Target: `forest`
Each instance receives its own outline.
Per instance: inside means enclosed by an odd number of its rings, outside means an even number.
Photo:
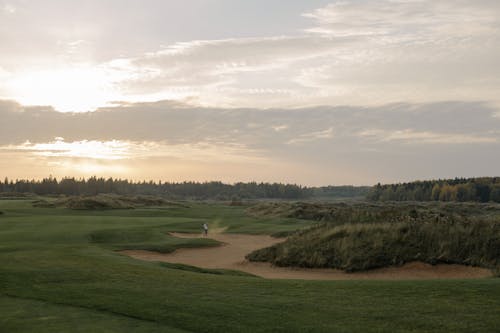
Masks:
[[[24,194],[31,193],[39,195],[65,195],[69,196],[82,195],[112,194],[127,195],[153,195],[176,199],[208,199],[221,200],[244,199],[281,199],[338,198],[365,197],[370,187],[338,186],[314,187],[307,187],[294,184],[270,183],[259,183],[255,182],[227,184],[218,181],[204,182],[160,182],[148,181],[136,182],[125,179],[102,178],[92,177],[87,179],[63,178],[59,180],[53,177],[49,177],[41,180],[10,180],[6,178],[2,183],[0,180],[0,193],[10,196],[14,194]]]
[[[16,194],[57,195],[73,196],[105,194],[134,195],[151,195],[160,196],[171,199],[202,199],[222,200],[245,199],[279,199],[302,200],[312,199],[319,200],[354,199],[366,199],[370,201],[432,201],[455,202],[500,202],[500,177],[462,178],[416,181],[404,183],[390,184],[383,185],[379,183],[374,186],[332,186],[310,187],[293,184],[255,182],[227,184],[219,181],[201,182],[192,182],[132,181],[127,179],[99,178],[94,176],[86,179],[48,177],[41,180],[10,180],[6,178],[0,182],[0,195],[12,196]]]
[[[418,181],[405,183],[381,185],[380,183],[374,186],[367,195],[367,199],[374,201],[442,201],[447,202],[451,201],[464,202],[500,202],[500,177],[484,177],[480,178],[459,178],[444,180],[440,180]]]

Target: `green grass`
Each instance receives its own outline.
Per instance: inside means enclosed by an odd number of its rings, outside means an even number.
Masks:
[[[126,316],[106,311],[90,309],[83,307],[59,304],[43,301],[13,297],[0,296],[0,330],[2,332],[24,332],[29,333],[33,332],[42,333],[67,332],[84,333],[95,332],[93,333],[122,332],[165,332],[180,333],[184,331],[154,322]]]
[[[253,277],[257,277],[257,276],[244,272],[235,270],[221,269],[209,269],[177,263],[173,263],[161,262],[160,266],[172,269],[176,269],[181,270],[193,272],[205,274],[224,275],[240,276]]]
[[[33,208],[28,200],[0,200],[0,253],[0,332],[266,332],[495,332],[500,325],[500,279],[408,281],[325,281],[269,280],[217,270],[201,270],[192,267],[135,260],[112,251],[121,248],[153,248],[168,250],[184,246],[211,246],[210,242],[197,243],[187,239],[179,240],[164,234],[169,231],[200,232],[201,223],[207,221],[211,227],[227,228],[227,232],[268,233],[286,232],[310,225],[310,221],[281,218],[255,218],[245,215],[244,208],[210,204],[194,204],[189,208],[182,207],[103,211],[77,211],[59,208]]]

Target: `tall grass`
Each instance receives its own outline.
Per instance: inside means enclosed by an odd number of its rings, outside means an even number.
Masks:
[[[431,202],[427,203],[413,202],[390,202],[378,203],[366,202],[344,203],[298,202],[266,202],[249,207],[246,211],[251,216],[287,217],[334,223],[336,225],[348,223],[405,222],[417,220],[422,221],[434,220],[439,221],[461,220],[475,216],[500,219],[500,204],[460,203],[441,203]]]
[[[253,261],[268,261],[279,266],[318,267],[336,268],[348,271],[357,271],[402,264],[413,261],[420,261],[432,264],[441,263],[451,263],[480,266],[494,269],[500,267],[500,223],[498,219],[473,216],[468,217],[454,213],[449,213],[445,208],[437,211],[431,209],[419,211],[407,208],[383,212],[373,212],[368,209],[361,209],[350,216],[331,222],[323,222],[311,228],[294,234],[285,242],[268,248],[255,251],[246,257]],[[387,219],[384,223],[383,215]]]

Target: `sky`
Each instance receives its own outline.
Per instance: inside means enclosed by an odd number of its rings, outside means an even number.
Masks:
[[[197,0],[175,1],[149,0],[93,0],[83,1],[51,0],[0,0],[0,176],[9,178],[78,177],[94,176],[167,181],[267,181],[312,185],[371,184],[454,177],[499,176],[500,154],[500,2],[493,0],[306,0]]]

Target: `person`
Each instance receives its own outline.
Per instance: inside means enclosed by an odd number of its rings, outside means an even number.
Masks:
[[[204,222],[203,227],[204,236],[207,236],[208,234],[208,225],[209,224],[205,223]]]

